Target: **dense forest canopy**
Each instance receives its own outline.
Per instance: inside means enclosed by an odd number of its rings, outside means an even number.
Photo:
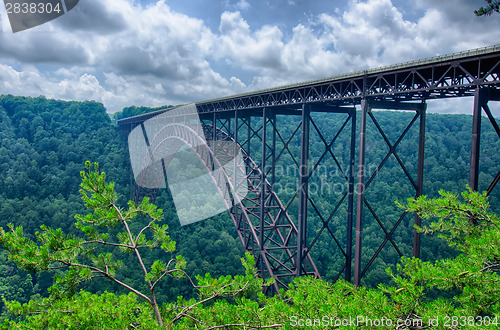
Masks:
[[[98,162],[110,181],[115,181],[120,203],[125,204],[130,195],[130,177],[126,139],[122,136],[101,104],[94,102],[70,102],[46,99],[0,95],[0,227],[7,228],[8,223],[23,227],[25,235],[32,239],[42,224],[75,234],[74,215],[87,213],[79,195],[80,173],[86,160]],[[170,236],[177,242],[177,251],[187,259],[186,272],[191,274],[234,275],[245,271],[239,259],[245,254],[227,213],[184,227],[180,226],[168,190],[161,190],[156,204],[163,209]],[[468,179],[470,144],[471,116],[427,114],[425,178],[424,192],[431,197],[436,197],[440,189],[456,192],[464,190]],[[395,221],[395,212],[400,212],[394,201],[403,202],[415,193],[395,160],[391,159],[377,175],[367,194],[382,221],[390,223]],[[42,273],[31,274],[17,268],[4,251],[0,251],[0,294],[7,300],[26,302],[33,296],[47,296],[47,289],[52,283],[52,274]],[[483,120],[481,159],[480,189],[485,189],[498,171],[500,142],[488,122]],[[321,236],[313,256],[324,279],[334,280],[344,257],[333,249],[328,237]],[[382,258],[378,258],[364,278],[364,284],[372,287],[392,281],[384,269],[394,266],[401,258],[389,245]],[[286,170],[293,164],[293,156],[289,154],[282,157],[277,164],[283,170],[275,176],[278,196],[286,203],[292,198],[296,172]],[[381,111],[374,113],[390,139],[395,139],[412,116],[407,113]],[[459,251],[448,246],[445,241],[436,237],[424,237],[422,256],[424,260],[434,260],[458,255]],[[173,300],[179,295],[190,297],[194,292],[189,282],[167,279],[158,288],[158,299]],[[367,163],[378,164],[387,151],[387,146],[370,121],[367,132],[369,137]],[[411,129],[397,151],[412,173],[416,171],[415,159],[417,130]],[[293,154],[299,151],[300,138],[292,136],[300,118],[285,118],[278,115],[277,122],[285,140],[292,138],[288,147]],[[378,248],[383,234],[375,220],[367,217],[364,230],[369,234],[362,247],[368,255]],[[405,254],[410,256],[413,212],[395,234],[395,240]],[[312,116],[324,133],[331,136],[343,121],[335,115]],[[311,195],[320,212],[328,213],[338,195],[333,190]],[[349,153],[345,145],[349,145],[349,134],[342,134],[332,147],[340,163],[346,166],[349,162]],[[128,283],[141,287],[145,285],[142,276],[135,269],[126,267],[118,270],[117,277]],[[124,293],[121,288],[108,282],[94,281],[83,288],[93,293]],[[345,239],[345,208],[341,208],[330,227],[341,239]],[[318,135],[311,134],[311,163],[319,159],[324,149]],[[112,119],[118,119],[158,109],[129,107]],[[308,230],[311,235],[320,228],[317,214],[310,213]],[[492,209],[498,211],[500,204],[498,188],[490,198]],[[252,157],[258,158],[259,143],[252,141]],[[152,251],[144,256],[147,261],[157,260],[159,253]],[[289,210],[293,219],[297,216],[297,203],[293,201]],[[312,183],[321,181],[321,173],[311,179]],[[2,304],[2,317],[11,317]],[[337,180],[332,175],[323,173],[328,179]],[[332,164],[325,160],[325,169]],[[123,255],[125,262],[132,256]]]
[[[145,107],[141,106],[139,107],[133,106],[132,106],[124,108],[122,111],[119,111],[111,115],[112,120],[116,121],[122,119],[135,116],[142,114],[151,112],[159,110],[171,108],[173,106],[163,106],[151,108],[152,107]]]
[[[29,237],[34,238],[34,234],[44,224],[60,228],[69,233],[74,233],[76,229],[73,222],[74,215],[85,210],[79,194],[80,172],[85,161],[91,159],[99,163],[109,179],[116,182],[121,203],[126,202],[130,195],[130,180],[128,152],[126,142],[101,104],[93,102],[71,102],[8,95],[0,97],[0,226],[5,228],[8,223],[22,226]],[[214,218],[194,226],[182,227],[178,223],[171,199],[164,190],[157,200],[161,204],[173,232],[177,232],[178,250],[191,261],[188,270],[195,273],[210,273],[215,275],[234,274],[242,270],[240,259],[243,254],[241,244],[235,238],[234,226],[223,216]],[[33,294],[47,295],[46,289],[51,285],[51,276],[46,274],[29,274],[17,269],[13,263],[8,261],[5,253],[0,252],[3,261],[0,267],[0,292],[7,299],[26,301]],[[143,282],[135,269],[123,269],[120,276],[131,282]],[[166,289],[160,294],[173,297],[189,289],[187,283],[182,283],[176,287]],[[95,292],[120,290],[111,284],[98,285],[90,289]]]

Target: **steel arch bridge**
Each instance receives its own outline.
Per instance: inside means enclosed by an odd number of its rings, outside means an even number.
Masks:
[[[231,140],[237,144],[244,155],[249,190],[248,199],[229,208],[229,212],[244,248],[257,256],[261,277],[274,277],[278,281],[275,289],[287,286],[291,278],[303,275],[321,276],[310,254],[321,248],[319,242],[328,236],[331,248],[325,254],[335,250],[342,262],[338,264],[335,280],[342,276],[358,285],[375,260],[390,246],[401,256],[406,253],[398,247],[394,236],[401,224],[409,220],[405,211],[392,223],[388,224],[379,218],[367,193],[378,172],[392,159],[399,165],[416,196],[424,194],[424,156],[427,100],[466,97],[474,97],[471,143],[469,184],[472,189],[478,190],[481,125],[484,113],[500,139],[500,128],[489,107],[489,102],[500,101],[500,45],[495,46],[318,80],[195,103],[198,114],[204,125],[205,135],[209,141]],[[334,165],[345,188],[332,203],[331,208],[325,213],[313,198],[311,191],[314,177],[324,162]],[[387,136],[375,113],[375,109],[407,111],[414,114],[395,141]],[[278,163],[285,158],[296,168],[297,184],[287,203],[281,202],[275,190]],[[376,136],[367,134],[367,123],[373,124],[379,137],[387,144],[388,152],[379,163],[366,163],[367,144]],[[383,239],[377,250],[368,254],[362,249],[365,221],[367,214],[377,223]],[[402,141],[413,127],[418,130],[415,152],[416,174],[412,172],[398,153]],[[166,109],[120,120],[118,124],[124,135],[147,120],[171,109]],[[310,157],[311,134],[316,136],[323,151],[321,157]],[[349,136],[350,143],[344,147],[343,158],[333,146],[341,134]],[[414,231],[407,241],[413,241],[412,255],[420,258],[420,234]],[[339,125],[326,129],[320,124],[323,116],[340,117]],[[279,121],[297,117],[295,131],[283,132]],[[136,199],[143,195],[155,196],[157,190],[135,187],[132,196]],[[498,173],[487,189],[489,195],[500,180],[500,164]],[[313,215],[319,220],[312,231],[309,219]],[[339,224],[333,225],[340,213],[343,217]],[[375,169],[372,174],[365,171],[370,165]],[[420,223],[420,218],[416,216],[411,225]],[[341,225],[342,233],[334,230]]]

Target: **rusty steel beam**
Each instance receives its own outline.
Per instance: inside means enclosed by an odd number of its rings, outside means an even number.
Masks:
[[[426,105],[424,105],[420,110],[418,110],[420,119],[419,134],[419,138],[417,174],[417,179],[416,196],[414,197],[419,197],[423,195],[424,172],[425,146],[425,139],[426,117]],[[413,251],[413,256],[420,259],[421,241],[421,234],[414,228]],[[415,217],[415,225],[421,227],[421,218],[416,212]]]
[[[355,73],[351,74],[195,103],[201,119],[212,123],[205,136],[212,140],[235,140],[244,156],[250,192],[244,203],[232,206],[229,213],[245,249],[256,254],[260,276],[275,278],[274,292],[284,287],[296,276],[305,274],[320,277],[312,259],[315,243],[322,231],[328,231],[343,254],[346,261],[339,275],[344,272],[347,280],[359,285],[363,276],[386,244],[391,244],[401,256],[401,253],[391,236],[405,218],[404,213],[391,228],[386,229],[365,197],[365,191],[376,176],[366,177],[366,125],[369,117],[389,146],[389,152],[377,169],[381,169],[389,157],[393,155],[415,189],[415,197],[424,194],[423,177],[425,141],[425,101],[431,99],[474,96],[474,106],[469,183],[473,189],[478,189],[478,181],[481,115],[483,110],[500,138],[500,129],[488,106],[488,101],[500,101],[500,45],[484,49]],[[340,130],[351,120],[350,169],[344,176],[350,188],[329,217],[323,217],[318,211],[308,191],[309,180],[318,164],[309,165],[309,130],[316,129],[325,147],[324,157],[331,150],[331,142],[324,138],[311,116],[311,112],[326,113],[346,113],[350,116]],[[276,163],[285,152],[290,155],[300,174],[298,191],[287,205],[283,205],[274,190]],[[377,109],[416,111],[416,115],[395,144],[390,143],[371,111]],[[397,154],[396,149],[406,132],[419,119],[419,132],[417,176],[415,181]],[[371,213],[386,236],[384,241],[366,265],[362,264],[363,221],[365,209]],[[347,221],[345,251],[329,228],[329,223],[340,204],[347,200]],[[354,213],[356,111],[351,109],[361,104],[361,117],[357,185],[357,207]],[[290,137],[284,137],[276,122],[276,115],[301,116],[302,120]],[[124,135],[142,122],[170,109],[166,109],[138,116],[119,120],[118,124]],[[311,212],[316,212],[322,222],[318,233],[307,235],[307,206]],[[420,234],[413,232],[413,256],[420,257]],[[286,213],[294,200],[300,205],[295,221]],[[298,137],[300,131],[300,154],[296,159],[290,146]],[[156,196],[157,191],[135,190],[134,199],[146,194]],[[487,189],[489,195],[500,179],[500,171]],[[260,153],[261,162],[258,166],[250,156]],[[356,214],[355,245],[352,244],[354,214]],[[257,139],[261,145],[259,152],[255,147]],[[415,224],[420,225],[420,218],[415,216]],[[269,163],[271,167],[266,174],[266,167]],[[277,140],[281,150],[277,151]],[[354,260],[354,274],[351,267]]]

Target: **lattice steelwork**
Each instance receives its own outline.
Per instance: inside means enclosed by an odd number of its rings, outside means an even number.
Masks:
[[[337,105],[345,104],[350,105],[354,103],[358,104],[365,98],[384,100],[406,101],[453,97],[473,96],[476,87],[496,86],[500,85],[500,66],[499,61],[500,46],[464,52],[457,54],[365,71],[309,82],[223,98],[196,103],[200,113],[207,113],[295,104],[333,102]]]
[[[278,280],[274,289],[287,285],[291,277],[307,274],[319,276],[313,260],[319,235],[329,235],[332,246],[339,250],[344,263],[338,270],[337,279],[344,273],[346,279],[357,284],[386,246],[393,247],[399,255],[403,255],[393,238],[394,233],[405,219],[405,212],[389,226],[380,220],[365,193],[375,178],[374,174],[365,178],[367,142],[375,136],[367,136],[366,125],[371,123],[388,147],[388,153],[376,167],[376,172],[382,169],[389,158],[395,159],[417,196],[424,194],[423,178],[426,100],[459,97],[474,97],[474,117],[472,133],[471,162],[469,184],[474,189],[478,188],[479,157],[481,118],[483,110],[500,139],[500,129],[488,106],[488,101],[500,101],[500,45],[486,48],[324,79],[196,103],[197,110],[202,121],[209,125],[211,141],[233,139],[244,151],[249,185],[251,192],[245,201],[231,208],[230,213],[244,247],[258,257],[260,273],[264,277],[272,276]],[[338,164],[349,190],[335,204],[332,214],[322,215],[309,191],[310,182],[320,161],[312,159],[309,150],[310,134],[315,134],[324,148],[321,158],[327,157],[335,163],[338,157],[331,149],[337,135],[350,129],[350,144],[345,146],[350,152],[349,168]],[[281,157],[290,157],[299,170],[299,186],[291,200],[282,204],[273,188],[275,181],[274,167]],[[372,109],[403,110],[414,112],[414,116],[396,141],[389,140]],[[398,145],[412,127],[418,128],[417,173],[412,176],[398,154]],[[378,222],[383,240],[373,255],[364,256],[362,248],[365,211]],[[345,122],[332,137],[326,138],[327,132],[319,128],[318,119],[312,118],[323,113],[325,117],[331,114],[346,114]],[[341,205],[345,205],[347,210],[342,225],[346,232],[342,241],[331,230],[331,220]],[[168,109],[118,121],[125,134],[138,124]],[[284,117],[299,117],[295,131],[285,138],[278,121]],[[413,238],[413,256],[420,257],[420,235],[415,232]],[[308,213],[314,214],[320,222],[313,232],[309,232]],[[359,146],[355,144],[357,117],[360,121]],[[488,188],[490,194],[500,179],[500,171]],[[291,143],[300,143],[298,155],[291,150]],[[357,209],[354,211],[354,187],[357,183]],[[298,203],[298,211],[290,213],[294,203]],[[420,219],[416,216],[415,224],[420,224]],[[357,170],[357,182],[353,178]],[[350,272],[354,265],[354,277]],[[356,160],[355,149],[359,153]],[[358,169],[354,165],[357,159]]]
[[[242,148],[241,150],[247,170],[248,193],[240,203],[236,203],[229,209],[229,213],[238,233],[240,239],[246,251],[250,251],[256,256],[257,268],[263,278],[274,278],[276,282],[273,288],[276,293],[281,288],[286,288],[297,272],[297,229],[275,192],[271,189],[271,185],[261,170]],[[214,130],[214,126],[205,126],[205,136],[215,138],[208,142],[219,141],[235,141],[229,135],[220,129]],[[303,274],[320,277],[311,257],[307,256],[301,264],[303,268]],[[225,174],[231,177],[231,172]]]

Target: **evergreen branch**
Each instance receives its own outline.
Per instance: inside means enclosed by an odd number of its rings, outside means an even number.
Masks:
[[[225,288],[234,284],[236,283],[231,283],[226,285],[222,287],[216,292],[213,293],[211,297],[206,298],[190,306],[186,307],[184,307],[182,311],[175,317],[172,320],[173,323],[180,319],[183,316],[180,314],[184,314],[189,311],[193,309],[198,305],[200,305],[217,298],[222,296],[224,293],[228,294],[232,294],[233,296],[246,290],[249,284],[248,280],[243,287],[241,289],[237,290],[221,292],[220,291],[225,289]]]
[[[483,308],[495,305],[497,303],[500,301],[500,298],[499,298],[495,300],[494,301],[487,304],[485,304],[481,305],[481,308]]]
[[[123,224],[129,237],[130,243],[133,244],[133,249],[137,257],[139,263],[143,271],[145,277],[148,274],[147,270],[142,260],[140,253],[137,248],[134,240],[129,227],[121,212],[117,206],[113,203],[111,203],[112,207],[116,210],[120,219],[120,220]]]
[[[137,234],[137,238],[134,245],[137,246],[138,242],[139,239],[142,234],[146,229],[151,228],[151,226],[150,228],[151,224],[156,220],[152,220],[146,227],[142,228],[138,235]]]
[[[187,317],[200,324],[206,325],[207,324],[199,320],[188,314],[184,314],[181,316],[183,316]]]
[[[153,289],[159,281],[164,277],[169,274],[175,272],[181,272],[187,277],[191,284],[194,288],[198,288],[199,287],[195,285],[192,279],[184,270],[180,269],[175,269],[167,271],[166,271],[156,280],[152,286]],[[173,258],[171,261],[174,260]]]
[[[151,304],[151,299],[139,291],[120,281],[113,276],[109,275],[110,274],[98,268],[92,266],[75,263],[64,261],[59,261],[61,262],[68,265],[69,266],[77,267],[89,269],[93,271],[101,274],[112,281],[128,290],[139,296]]]
[[[66,268],[69,266],[65,265],[63,266],[59,266],[49,267],[46,269],[51,270],[56,270]]]
[[[91,241],[85,241],[80,244],[83,245],[97,243],[104,245],[114,246],[117,247],[121,247],[131,249],[135,249],[132,246],[123,244],[106,242],[102,240],[95,240]]]
[[[154,245],[139,245],[141,246],[136,246],[136,249],[149,248],[153,248],[156,246]]]

